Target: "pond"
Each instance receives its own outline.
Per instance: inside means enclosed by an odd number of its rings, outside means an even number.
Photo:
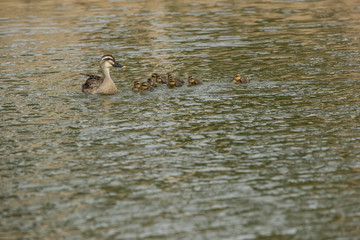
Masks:
[[[0,12],[0,70],[0,168],[0,239],[193,239],[357,239],[360,234],[360,35],[360,3],[355,0],[311,0],[203,1],[137,0],[87,1],[79,0],[49,1],[3,0]],[[87,80],[81,73],[100,74],[99,61],[103,54],[112,54],[119,63],[126,65],[125,69],[112,68],[111,73],[120,93],[113,95],[84,95],[80,86]],[[184,79],[191,75],[202,80],[202,85],[172,89],[162,86],[151,91],[135,92],[131,90],[134,81],[144,81],[154,72],[161,74],[171,73]],[[236,72],[251,78],[251,83],[238,85],[231,81]]]

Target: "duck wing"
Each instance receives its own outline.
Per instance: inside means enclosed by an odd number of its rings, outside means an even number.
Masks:
[[[89,77],[86,81],[82,86],[82,91],[85,92],[87,90],[92,90],[97,88],[102,84],[103,80],[100,76],[89,74],[81,74]]]
[[[179,78],[175,78],[176,86],[181,87],[185,82],[185,81]]]
[[[201,80],[197,79],[195,81],[197,85],[199,85],[203,83]]]
[[[240,81],[242,82],[240,83],[249,83],[250,81],[250,79],[248,77],[244,76],[242,76]]]

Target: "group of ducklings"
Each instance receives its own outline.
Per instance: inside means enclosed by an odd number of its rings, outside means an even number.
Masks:
[[[98,76],[90,74],[82,74],[88,76],[88,78],[82,86],[82,91],[86,94],[114,94],[118,92],[117,88],[110,76],[110,68],[113,67],[125,68],[125,66],[118,63],[112,55],[108,54],[102,57],[100,61],[100,67],[102,70],[103,74],[102,76]],[[140,83],[139,81],[134,81],[132,90],[136,92],[141,91],[150,90],[156,87],[161,84],[165,84],[169,88],[182,87],[185,83],[185,81],[179,78],[175,78],[171,73],[166,76],[161,76],[157,73],[153,73],[149,79],[145,82]],[[237,84],[246,83],[250,82],[249,78],[236,73],[233,78],[233,82]],[[189,76],[187,85],[190,86],[202,84],[202,81],[191,76]]]
[[[150,78],[148,78],[146,82],[135,81],[133,84],[132,90],[135,92],[143,91],[148,90],[152,90],[160,85],[165,85],[170,89],[178,87],[182,87],[185,83],[185,81],[179,78],[175,77],[171,74],[169,74],[166,76],[161,76],[157,73],[153,73]],[[240,74],[236,73],[233,78],[233,82],[237,84],[245,83],[249,83],[250,79],[249,78],[245,76],[241,76]],[[188,79],[187,86],[192,86],[199,85],[203,83],[202,81],[193,77],[194,76],[189,76]]]
[[[135,81],[133,84],[133,88],[131,89],[135,92],[148,90],[152,90],[160,85],[165,85],[169,88],[171,88],[182,87],[185,83],[185,81],[179,78],[175,77],[171,74],[169,74],[166,76],[161,76],[157,73],[153,73],[150,78],[148,78],[146,82]],[[189,76],[188,79],[187,85],[190,86],[198,85],[202,84],[202,81],[193,77],[194,76]]]

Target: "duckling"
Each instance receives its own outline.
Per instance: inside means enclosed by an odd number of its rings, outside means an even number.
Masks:
[[[112,55],[103,55],[100,61],[100,67],[103,73],[103,75],[102,76],[98,76],[89,74],[82,74],[89,77],[86,81],[82,86],[82,92],[86,94],[94,94],[98,93],[103,94],[114,94],[118,92],[117,88],[112,79],[110,76],[110,68],[113,67],[125,68],[126,66],[119,64]]]
[[[138,92],[140,89],[141,85],[139,81],[135,81],[132,89],[134,92]]]
[[[157,79],[159,75],[157,73],[153,73],[151,76],[151,80],[156,83],[157,83]]]
[[[148,78],[147,82],[148,82],[150,86],[154,88],[154,87],[158,87],[157,86],[155,79],[151,77],[152,78]]]
[[[170,79],[168,79],[167,84],[168,88],[173,88],[177,87],[176,81],[172,78]]]
[[[249,78],[245,76],[241,76],[240,74],[236,73],[233,78],[233,82],[237,84],[244,83],[249,83],[250,81],[250,79]]]
[[[158,76],[157,81],[162,84],[167,84],[168,80],[166,76]]]
[[[140,90],[143,91],[148,90],[152,90],[153,89],[148,82],[142,82],[140,86]]]
[[[175,83],[175,87],[181,87],[185,82],[185,81],[179,78],[173,78],[175,77],[171,74],[168,74],[168,86],[169,84],[169,83],[174,81]],[[171,84],[173,84],[172,82]]]
[[[154,81],[155,82],[159,84],[166,84],[167,82],[167,80],[165,76],[160,76],[159,74],[155,73],[154,72],[151,76],[151,77]]]
[[[186,85],[190,86],[203,84],[202,83],[202,81],[198,79],[196,79],[192,76],[189,76],[188,80],[188,84]]]

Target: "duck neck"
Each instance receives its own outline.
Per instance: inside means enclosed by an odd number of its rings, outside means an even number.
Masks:
[[[99,93],[108,94],[113,94],[118,92],[117,88],[115,84],[110,76],[110,69],[105,67],[102,67],[103,75],[103,81],[101,85],[99,90],[98,91]]]
[[[110,69],[108,68],[104,68],[106,67],[102,68],[104,79],[104,83],[107,82],[113,82],[113,81],[110,75]]]

